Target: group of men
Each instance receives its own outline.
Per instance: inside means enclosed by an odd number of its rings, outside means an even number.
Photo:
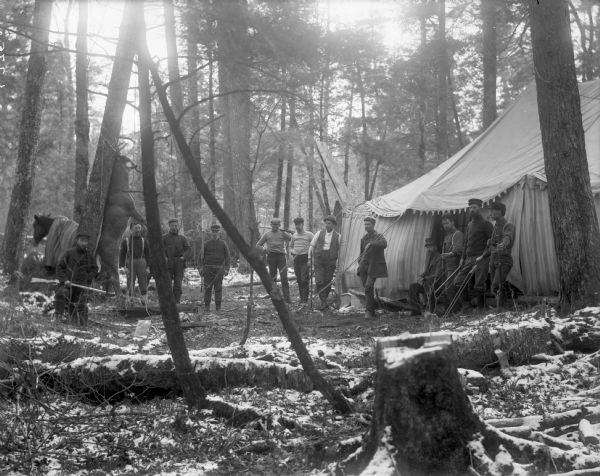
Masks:
[[[414,314],[420,314],[424,309],[433,313],[439,303],[445,301],[445,308],[448,313],[472,307],[483,308],[485,304],[485,296],[489,276],[491,290],[495,297],[495,308],[500,311],[504,308],[509,288],[506,279],[513,265],[512,250],[515,238],[515,227],[505,219],[506,207],[502,202],[495,202],[490,205],[491,222],[485,219],[482,214],[483,201],[475,198],[468,201],[469,219],[465,236],[456,226],[456,215],[445,214],[442,218],[442,224],[445,234],[440,255],[436,243],[430,238],[426,239],[427,254],[425,270],[409,288],[409,301],[412,306]]]
[[[426,309],[433,312],[440,301],[446,300],[446,311],[451,312],[470,306],[484,307],[487,281],[489,275],[498,310],[503,307],[507,292],[506,279],[512,265],[511,252],[515,237],[515,227],[505,219],[506,206],[498,201],[490,204],[492,224],[482,216],[482,200],[469,199],[469,219],[465,235],[457,229],[456,215],[447,214],[442,217],[442,224],[445,234],[440,254],[434,239],[426,238],[427,256],[425,270],[409,288],[409,300],[416,314]],[[280,229],[282,221],[278,218],[271,219],[271,229],[258,240],[256,246],[265,248],[267,265],[273,281],[279,276],[285,301],[291,303],[288,276],[288,251],[291,256],[298,286],[301,306],[309,301],[311,271],[315,282],[315,293],[320,300],[319,309],[325,309],[336,272],[342,237],[335,229],[338,220],[331,215],[324,218],[324,228],[314,234],[304,228],[304,218],[294,218],[295,232]],[[97,272],[97,266],[87,246],[89,237],[81,232],[77,237],[75,246],[67,251],[58,264],[57,275],[60,285],[55,298],[56,315],[59,320],[66,310],[81,324],[87,323],[86,286],[90,285]],[[385,237],[375,230],[376,219],[368,215],[364,220],[365,235],[361,239],[357,271],[365,290],[367,319],[374,317],[376,304],[374,292],[376,279],[387,276],[387,267],[384,254],[387,244]],[[205,311],[209,311],[213,292],[216,311],[221,310],[223,278],[229,273],[231,262],[229,249],[220,235],[220,225],[213,223],[209,239],[204,242],[199,268],[203,281]],[[142,302],[146,303],[147,285],[150,269],[149,249],[140,224],[133,224],[130,235],[121,243],[119,263],[127,272],[127,288],[130,296],[137,280]],[[179,233],[179,220],[172,219],[168,222],[169,232],[162,237],[174,297],[178,303],[181,299],[183,274],[191,249],[185,237]]]

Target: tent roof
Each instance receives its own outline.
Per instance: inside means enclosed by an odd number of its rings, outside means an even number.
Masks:
[[[534,83],[480,136],[440,165],[414,181],[390,193],[372,200],[364,204],[374,213],[381,216],[398,216],[409,210],[427,212],[460,210],[465,209],[469,198],[479,198],[486,202],[499,196],[528,176],[546,182],[541,135],[537,107],[536,87]],[[600,80],[579,84],[583,123],[592,190],[594,194],[600,193]]]

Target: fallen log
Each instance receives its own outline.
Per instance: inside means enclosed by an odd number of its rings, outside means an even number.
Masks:
[[[581,419],[585,418],[592,423],[600,423],[600,406],[594,406],[592,407],[584,407],[559,413],[547,415],[536,415],[524,417],[501,419],[491,419],[485,420],[485,423],[503,431],[507,428],[512,427],[526,427],[533,431],[541,431],[552,428],[578,424]]]
[[[127,396],[139,399],[146,399],[180,392],[180,387],[171,358],[167,355],[111,355],[113,356],[81,358],[69,363],[53,365],[45,364],[36,364],[45,383],[55,389],[75,394],[81,397],[96,400],[120,400]],[[286,365],[249,359],[192,358],[193,371],[199,376],[202,386],[207,390],[216,390],[233,386],[256,386],[269,388],[276,387],[287,388],[305,392],[313,391],[313,385],[302,369]]]

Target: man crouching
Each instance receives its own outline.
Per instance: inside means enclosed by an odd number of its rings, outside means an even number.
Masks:
[[[67,309],[70,323],[87,326],[88,317],[87,298],[87,291],[79,286],[90,286],[98,271],[93,255],[88,249],[89,235],[84,233],[78,233],[76,239],[76,245],[66,251],[58,263],[56,272],[59,285],[55,295],[55,320],[60,322],[65,311]]]

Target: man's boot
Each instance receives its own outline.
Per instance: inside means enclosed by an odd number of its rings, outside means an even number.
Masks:
[[[215,308],[218,313],[221,309],[221,301],[215,301]]]

